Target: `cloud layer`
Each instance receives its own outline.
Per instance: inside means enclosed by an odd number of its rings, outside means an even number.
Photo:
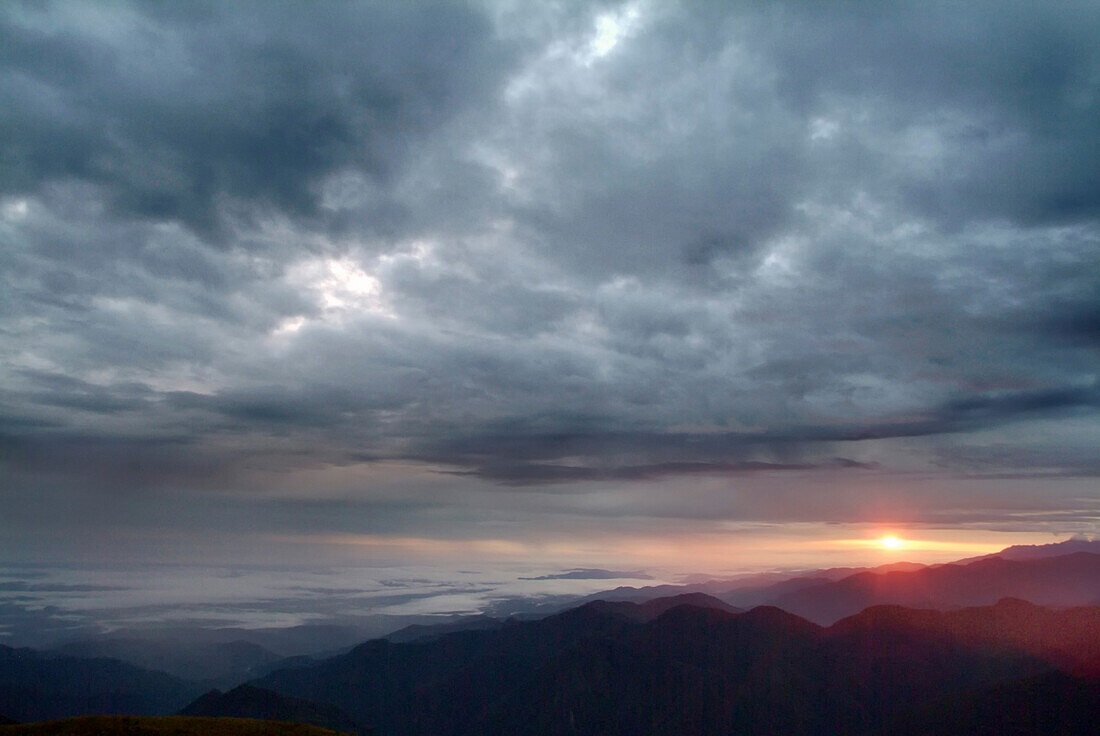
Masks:
[[[135,529],[204,528],[184,510],[196,498],[277,497],[321,530],[341,531],[346,520],[308,504],[351,504],[362,531],[467,530],[502,512],[513,525],[569,525],[620,493],[617,515],[779,521],[805,518],[802,501],[846,488],[890,486],[913,520],[1001,523],[1011,514],[1058,512],[1059,523],[1095,531],[1100,286],[1100,13],[1094,3],[850,3],[501,3],[158,4],[10,3],[0,10],[0,432],[5,518],[29,534],[80,525],[48,509],[89,507]],[[251,519],[257,531],[286,531],[279,510]],[[1012,480],[998,496],[980,489],[993,477]]]

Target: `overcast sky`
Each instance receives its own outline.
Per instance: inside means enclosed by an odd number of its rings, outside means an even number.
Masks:
[[[889,528],[920,539],[1033,539],[1100,531],[1100,6],[1096,2],[487,2],[461,3],[4,2],[0,7],[0,554],[23,561],[356,559],[453,563],[482,558],[645,569],[672,561],[727,568],[791,551],[810,558],[833,541]]]

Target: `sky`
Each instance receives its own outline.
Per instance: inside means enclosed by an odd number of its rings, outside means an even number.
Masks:
[[[662,575],[897,560],[939,561],[1100,531],[1100,6],[1093,2],[596,2],[489,0],[482,2],[7,2],[0,5],[0,561],[112,574],[127,565],[427,567],[444,577],[468,568],[551,572],[594,568]],[[898,550],[872,543],[886,533],[909,541]]]

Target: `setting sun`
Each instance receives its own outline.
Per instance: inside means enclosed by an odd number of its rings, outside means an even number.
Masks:
[[[896,550],[905,546],[905,541],[893,535],[888,535],[877,540],[878,543],[882,548],[890,550]]]

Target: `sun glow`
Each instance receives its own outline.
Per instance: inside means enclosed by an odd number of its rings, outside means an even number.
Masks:
[[[943,532],[927,531],[918,538],[903,537],[895,533],[883,532],[881,527],[862,538],[836,539],[809,542],[805,544],[818,546],[824,549],[843,549],[873,551],[879,554],[886,553],[905,552],[908,559],[914,562],[946,561],[950,559],[972,555],[990,554],[998,551],[1006,546],[1006,539],[981,541],[968,534],[964,537],[960,534],[949,535]],[[865,560],[873,560],[878,558],[872,557]]]

